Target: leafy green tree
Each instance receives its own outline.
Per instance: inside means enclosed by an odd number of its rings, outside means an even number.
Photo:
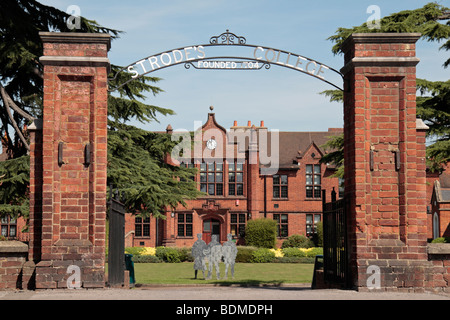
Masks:
[[[121,31],[100,26],[96,21],[80,17],[80,29],[69,30],[66,23],[70,15],[60,10],[33,0],[1,0],[0,5],[0,119],[1,138],[10,159],[0,163],[0,215],[10,214],[27,216],[29,212],[28,203],[29,169],[29,145],[26,128],[33,120],[42,116],[43,84],[43,67],[38,59],[43,53],[43,47],[39,35],[39,31],[84,32],[109,33],[113,40],[118,38]],[[174,206],[178,203],[197,195],[196,185],[187,176],[192,175],[192,170],[170,166],[163,162],[164,154],[170,152],[173,144],[168,136],[144,131],[126,123],[135,118],[142,123],[157,121],[157,116],[175,114],[172,110],[155,106],[147,103],[147,95],[155,95],[163,91],[154,85],[160,78],[144,76],[129,83],[108,96],[108,183],[124,192],[128,209],[142,211],[146,214],[159,214],[165,206]],[[130,75],[122,73],[111,83],[112,87],[129,79]],[[121,69],[121,66],[111,65],[111,76]]]
[[[330,152],[324,154],[320,160],[320,163],[331,163],[335,165],[336,170],[333,176],[341,178],[344,178],[344,155],[343,151],[344,147],[344,133],[339,135],[331,136],[324,145],[320,147],[326,150],[330,150]]]
[[[422,34],[421,39],[431,42],[444,42],[439,49],[444,50],[450,50],[450,9],[434,2],[425,5],[421,8],[413,10],[407,10],[392,14],[381,19],[379,29],[369,27],[367,23],[351,28],[338,28],[334,36],[327,38],[335,43],[332,49],[333,54],[341,54],[341,44],[353,33],[386,32],[418,32]],[[417,79],[417,89],[420,94],[417,98],[417,114],[430,128],[427,133],[429,139],[435,142],[427,147],[427,166],[433,170],[441,170],[443,164],[450,161],[450,81],[431,81],[423,79]],[[326,147],[338,148],[336,151],[325,156],[321,162],[331,162],[342,168],[338,173],[339,177],[343,175],[343,138],[335,137],[327,143]],[[343,102],[343,93],[339,90],[327,90],[320,93],[326,96],[332,101]],[[443,63],[445,69],[450,63],[450,58]],[[447,21],[445,24],[440,21]]]
[[[11,217],[16,217],[24,213],[28,213],[29,211],[29,164],[29,157],[25,156],[22,156],[14,160],[7,160],[0,163],[0,216],[7,215]]]
[[[430,81],[423,79],[417,79],[417,86],[421,95],[417,97],[417,114],[428,126],[427,136],[435,141],[427,147],[427,166],[433,171],[438,171],[442,170],[442,165],[450,161],[450,80],[444,81]]]

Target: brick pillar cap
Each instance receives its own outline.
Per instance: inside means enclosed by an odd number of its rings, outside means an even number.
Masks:
[[[348,51],[349,45],[357,43],[415,43],[421,37],[421,33],[353,33],[342,43],[341,48],[342,52]]]
[[[87,33],[65,32],[39,32],[39,36],[44,43],[84,43],[107,44],[107,50],[109,51],[111,47],[111,35],[107,33]]]
[[[1,241],[0,244],[0,252],[12,253],[17,252],[28,252],[28,245],[22,242],[14,240],[10,241]]]
[[[422,119],[418,118],[416,118],[416,130],[428,130],[429,128],[423,121]]]
[[[43,126],[43,119],[41,119],[37,118],[39,119],[34,119],[32,123],[28,128],[29,131],[40,130],[42,130]]]

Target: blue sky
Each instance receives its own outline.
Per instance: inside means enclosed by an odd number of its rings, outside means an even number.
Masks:
[[[77,5],[84,17],[95,20],[104,26],[124,31],[120,39],[113,41],[109,56],[111,63],[124,66],[157,53],[177,48],[208,43],[211,36],[219,35],[227,30],[247,39],[247,43],[280,49],[311,58],[339,70],[343,65],[343,55],[334,56],[331,51],[333,43],[327,39],[340,27],[350,27],[362,24],[372,15],[366,11],[370,5],[378,5],[382,17],[403,10],[419,8],[429,2],[416,0],[401,1],[371,0],[312,1],[288,0],[271,1],[261,0],[146,0],[131,1],[41,0],[44,4],[53,6],[65,11],[71,5]],[[210,104],[214,106],[217,121],[228,129],[236,119],[242,126],[249,121],[256,124],[263,120],[268,128],[283,131],[323,131],[331,127],[343,127],[342,104],[330,103],[328,99],[317,93],[334,87],[302,73],[275,66],[268,70],[250,71],[234,71],[186,70],[182,64],[154,72],[150,75],[163,78],[157,85],[165,91],[155,96],[149,94],[146,103],[172,109],[177,113],[173,116],[159,116],[160,123],[153,122],[148,124],[132,123],[148,130],[164,130],[169,123],[176,129],[194,130],[194,121],[205,122]],[[433,80],[449,80],[449,70],[442,67],[443,62],[448,58],[449,52],[438,51],[439,44],[419,41],[417,47],[417,55],[421,60],[417,68],[417,77]],[[440,4],[450,7],[450,1],[440,0]]]

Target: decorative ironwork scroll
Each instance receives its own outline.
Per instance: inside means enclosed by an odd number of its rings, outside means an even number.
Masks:
[[[214,36],[210,38],[210,44],[214,44],[235,45],[239,45],[246,44],[246,38],[241,36],[238,36],[233,33],[229,32],[227,28],[226,32],[218,36]],[[219,44],[219,40],[221,41]]]

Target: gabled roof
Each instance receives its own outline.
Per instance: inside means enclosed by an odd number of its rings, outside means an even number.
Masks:
[[[310,148],[317,148],[321,154],[322,157],[326,152],[320,147],[324,144],[333,136],[340,135],[342,131],[335,129],[329,131],[317,132],[279,132],[279,167],[287,169],[292,168],[298,168],[297,160],[302,158]],[[269,150],[271,150],[270,141],[270,132],[269,130],[268,135]]]
[[[439,202],[450,202],[450,175],[445,172],[444,172],[440,175],[439,180],[434,181],[434,192],[436,197],[436,201]]]
[[[215,127],[221,130],[226,134],[226,129],[217,123],[217,122],[215,118],[215,113],[212,112],[214,108],[212,107],[214,106],[210,106],[210,109],[211,111],[208,115],[207,121],[202,125],[202,129],[203,129],[207,127]]]

